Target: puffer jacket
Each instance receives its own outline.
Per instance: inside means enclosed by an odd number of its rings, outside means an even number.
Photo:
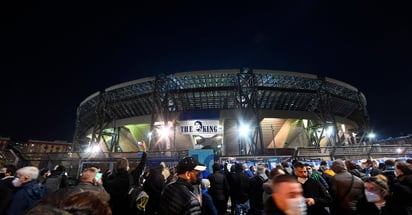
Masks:
[[[222,173],[217,171],[212,174],[208,176],[209,181],[210,179],[210,184],[211,186],[209,190],[210,195],[213,197],[213,200],[223,200],[228,201],[230,189],[228,181],[226,177],[227,176]]]
[[[166,215],[198,215],[202,214],[201,209],[200,201],[194,193],[194,189],[193,185],[181,178],[178,178],[176,182],[168,184],[164,189],[161,196],[160,207],[159,214]]]

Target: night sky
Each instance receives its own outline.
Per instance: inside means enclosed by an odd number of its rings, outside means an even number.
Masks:
[[[134,5],[62,5],[39,3],[32,5],[15,5],[1,8],[1,57],[0,106],[0,137],[10,137],[13,141],[42,140],[57,140],[72,141],[75,127],[76,109],[83,100],[95,92],[120,83],[163,73],[168,74],[198,70],[223,69],[239,69],[243,67],[308,73],[336,79],[352,85],[365,94],[370,118],[370,126],[379,139],[412,134],[411,124],[412,60],[412,14],[409,5],[393,2],[359,1],[336,3],[325,1],[274,1],[264,3],[236,1],[224,4],[206,4],[202,1],[180,3],[172,2],[148,5],[139,2]]]

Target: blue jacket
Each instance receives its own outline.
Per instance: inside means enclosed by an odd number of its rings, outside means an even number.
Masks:
[[[23,214],[23,212],[27,209],[31,207],[46,195],[46,189],[42,186],[35,180],[33,180],[29,182],[24,184],[19,188],[16,189],[14,194],[9,208],[8,209],[8,215],[18,215]]]

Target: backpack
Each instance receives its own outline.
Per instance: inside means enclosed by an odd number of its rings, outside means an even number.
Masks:
[[[137,214],[144,214],[145,210],[145,208],[149,199],[149,197],[147,193],[143,190],[143,186],[140,184],[135,184],[133,181],[133,176],[129,174],[129,190],[127,194],[128,199],[129,203],[129,206],[132,210],[134,212]]]
[[[46,189],[47,194],[57,191],[60,187],[62,179],[62,174],[58,174],[60,175],[52,175],[48,177],[45,181],[43,185]]]

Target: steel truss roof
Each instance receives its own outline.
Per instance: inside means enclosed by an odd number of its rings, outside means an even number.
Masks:
[[[208,71],[186,72],[140,79],[113,86],[90,96],[81,103],[77,111],[77,116],[75,140],[83,136],[100,121],[108,123],[113,121],[152,114],[155,107],[159,107],[156,94],[167,92],[167,96],[160,96],[167,100],[161,102],[161,107],[170,112],[216,109],[239,109],[243,99],[249,95],[239,94],[238,76],[245,71],[239,70],[210,70]],[[324,112],[325,108],[334,115],[350,119],[362,127],[366,127],[368,119],[366,108],[366,100],[363,94],[351,85],[329,78],[322,78],[309,74],[268,70],[249,70],[255,77],[254,89],[257,109],[264,110],[285,110],[289,111]],[[156,85],[156,81],[160,78],[166,81],[161,85]]]

